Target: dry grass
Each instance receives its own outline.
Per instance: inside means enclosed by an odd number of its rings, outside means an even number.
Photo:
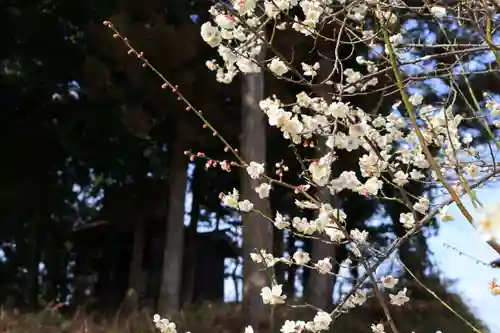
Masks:
[[[149,333],[156,332],[151,320],[152,312],[146,309],[126,316],[119,313],[112,317],[106,317],[97,313],[86,313],[82,311],[75,312],[71,315],[65,315],[56,307],[50,307],[36,313],[18,313],[14,311],[0,310],[0,333]],[[433,333],[437,330],[456,333],[468,333],[473,331],[437,301],[412,301],[403,307],[391,307],[391,311],[401,332]],[[193,333],[242,333],[244,322],[240,304],[214,304],[208,303],[195,308],[188,308],[176,314],[172,319],[177,323],[179,332],[189,331]],[[342,316],[332,328],[331,332],[362,333],[370,333],[369,325],[384,320],[383,313],[377,303],[373,300],[364,306]],[[456,295],[442,291],[437,294],[459,313],[472,323],[482,332],[488,332],[480,321],[472,315],[470,311],[461,299]],[[284,319],[306,320],[311,317],[307,310],[282,307],[275,314],[276,327],[272,332],[279,332],[279,328]]]

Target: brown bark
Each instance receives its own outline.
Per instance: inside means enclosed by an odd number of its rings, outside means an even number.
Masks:
[[[184,276],[182,286],[182,301],[188,304],[193,302],[195,289],[196,265],[197,246],[196,241],[197,230],[200,213],[200,195],[197,184],[200,178],[200,174],[204,167],[198,164],[195,168],[190,189],[192,193],[192,202],[190,214],[190,223],[186,230],[187,235],[186,240],[187,243],[185,247],[184,260]]]
[[[326,275],[320,274],[316,271],[312,271],[309,278],[307,292],[306,296],[309,303],[319,308],[327,310],[331,308],[333,300],[333,291],[336,280],[334,275],[324,274]],[[335,266],[336,262],[337,246],[317,240],[312,240],[312,248],[311,259],[315,262],[330,256],[332,265]],[[323,190],[318,196],[322,202],[326,203],[330,202],[331,197],[330,194]],[[326,235],[322,234],[320,238],[325,240],[329,240]]]
[[[335,276],[326,274],[324,275],[320,274],[316,271],[312,271],[309,278],[306,298],[310,304],[325,310],[331,308],[333,301],[333,293],[335,281]],[[330,256],[332,265],[335,266],[337,250],[336,246],[317,240],[313,240],[311,258],[315,262]],[[324,48],[323,50],[319,50],[323,56],[319,60],[321,70],[318,74],[318,82],[325,80],[330,74],[333,68],[333,51]],[[314,92],[328,102],[332,102],[332,95],[333,91],[330,85],[324,84],[314,89]],[[320,189],[317,195],[321,202],[326,203],[332,203],[332,197],[327,187]],[[322,138],[319,138],[317,143],[316,158],[321,158],[328,152],[328,148]],[[322,234],[320,238],[325,240],[329,240],[325,234]]]
[[[273,234],[272,225],[260,215],[251,213],[243,215],[243,252],[244,258],[243,279],[243,307],[247,323],[256,329],[265,323],[269,309],[263,304],[260,294],[262,288],[269,284],[266,272],[260,271],[263,267],[251,261],[250,254],[257,249],[264,249],[272,252]],[[266,159],[266,122],[265,115],[258,104],[264,97],[264,72],[253,74],[247,74],[242,77],[242,132],[240,140],[243,159],[248,163],[252,161],[262,164]],[[268,199],[260,199],[254,189],[259,185],[259,181],[251,179],[246,172],[242,170],[241,187],[241,198],[250,200],[256,209],[268,215],[271,213]],[[264,58],[264,50],[259,57]]]
[[[161,315],[167,315],[180,309],[181,294],[182,268],[184,242],[184,214],[185,196],[187,181],[187,171],[188,159],[183,155],[184,147],[180,142],[174,144],[169,169],[169,209],[167,214],[165,242],[163,258],[162,273],[162,279],[158,304],[158,310]]]
[[[138,218],[136,218],[134,222],[133,245],[132,254],[129,268],[128,283],[128,288],[124,306],[125,305],[127,311],[131,312],[137,309],[139,304],[139,294],[141,286],[142,268],[144,252],[145,232],[145,223]]]
[[[283,257],[284,251],[284,240],[283,242],[284,235],[283,231],[273,227],[273,255]],[[274,272],[277,283],[285,285],[285,275],[286,265],[276,265],[274,268]]]

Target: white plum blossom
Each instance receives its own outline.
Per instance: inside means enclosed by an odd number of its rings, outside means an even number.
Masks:
[[[220,14],[214,18],[214,20],[220,28],[228,30],[231,30],[235,28],[236,24],[235,20],[232,16],[228,15]]]
[[[237,61],[236,60],[236,64],[239,70],[243,73],[259,73],[261,69],[260,69],[259,65],[255,60],[251,58],[247,58],[239,57]]]
[[[341,102],[335,102],[331,104],[330,104],[325,113],[326,115],[330,115],[336,118],[345,118],[349,111],[349,107],[348,105]]]
[[[277,57],[274,57],[268,65],[268,67],[272,72],[278,76],[281,76],[288,72],[289,70],[288,66],[281,60]]]
[[[475,164],[471,164],[465,167],[464,168],[465,171],[470,178],[475,178],[479,176],[480,172],[480,168]]]
[[[200,33],[202,38],[206,43],[212,47],[216,47],[220,44],[222,39],[221,38],[219,29],[211,24],[210,22],[205,22],[201,27]]]
[[[228,194],[223,194],[223,196],[222,200],[224,204],[232,208],[238,208],[239,193],[238,190],[234,189],[233,189],[232,193]]]
[[[330,174],[331,170],[330,165],[332,163],[332,159],[328,153],[327,155],[318,160],[311,162],[309,166],[309,171],[311,174],[313,181],[320,186],[323,186],[327,184]]]
[[[259,196],[260,199],[263,199],[269,197],[270,192],[271,188],[271,185],[267,183],[261,183],[256,189],[255,187],[255,192],[257,192]]]
[[[252,13],[256,6],[257,2],[256,0],[236,0],[232,3],[234,8],[239,14],[243,15]]]
[[[312,103],[313,99],[308,96],[305,92],[302,92],[298,94],[297,93],[296,98],[297,104],[301,107],[309,107]]]
[[[296,331],[296,321],[286,320],[282,326],[280,330],[280,332],[285,333],[295,333]]]
[[[260,295],[261,295],[264,304],[276,305],[279,304],[284,304],[287,297],[286,295],[282,295],[282,285],[273,285],[272,288],[267,287],[263,287]]]
[[[295,144],[301,143],[301,138],[300,134],[303,130],[304,126],[297,116],[295,116],[290,112],[283,109],[280,101],[275,98],[273,99],[269,98],[259,102],[259,107],[265,112],[269,119],[269,125],[277,127],[283,132],[283,137],[287,139],[291,139]]]
[[[422,104],[423,100],[423,96],[419,94],[413,94],[409,99],[411,103],[415,106]]]
[[[397,33],[399,34],[392,35],[389,39],[393,47],[393,48],[397,48],[399,46],[404,43],[404,38],[402,34],[401,33]],[[389,50],[386,45],[385,50],[386,51],[384,52],[389,53]]]
[[[248,200],[246,199],[238,203],[238,209],[243,212],[249,212],[253,209],[254,205]]]
[[[306,265],[311,259],[309,253],[306,252],[300,249],[293,254],[293,259],[297,265]]]
[[[350,231],[350,235],[355,242],[362,244],[366,243],[368,235],[369,235],[367,231],[366,230],[360,231],[360,230],[356,228]]]
[[[358,188],[358,193],[362,194],[363,195],[377,195],[379,190],[381,190],[383,186],[383,182],[377,178],[375,177],[371,177],[366,181],[367,182]]]
[[[164,318],[160,318],[162,317],[156,313],[153,317],[153,322],[155,323],[155,327],[159,329],[161,333],[177,333],[176,326],[176,324]]]
[[[408,174],[404,173],[403,171],[399,170],[394,175],[393,182],[398,186],[402,186],[406,185],[409,181],[408,180]]]
[[[383,324],[381,323],[377,323],[379,324],[372,324],[371,326],[371,330],[372,328],[373,333],[385,333],[385,329]]]
[[[430,12],[435,16],[438,18],[442,18],[446,16],[447,12],[445,7],[439,6],[433,6],[430,8]]]
[[[275,227],[280,230],[287,228],[290,226],[290,222],[289,222],[287,217],[285,216],[284,216],[278,212],[276,212],[276,216],[274,222]]]
[[[413,209],[414,209],[418,212],[425,215],[427,212],[429,208],[429,203],[430,205],[429,199],[425,197],[421,197],[418,202],[413,205]]]
[[[354,124],[349,127],[349,136],[355,138],[360,138],[367,134],[369,127],[366,123],[362,122],[360,123]]]
[[[314,224],[308,221],[306,218],[294,217],[292,220],[292,224],[295,229],[301,233],[302,233],[306,235],[310,235],[314,234],[315,231],[316,233],[316,228]]]
[[[209,70],[213,71],[217,70],[218,67],[215,60],[214,59],[206,61],[206,66]]]
[[[331,220],[329,217],[329,212],[324,211],[323,210],[313,222],[316,231],[321,232],[319,233],[323,232],[328,225],[331,224]]]
[[[376,154],[372,152],[368,154],[363,155],[359,160],[359,163],[362,175],[362,176],[367,177],[379,177],[383,171],[385,171],[390,164],[383,158],[385,154],[381,153],[382,159]]]
[[[301,63],[302,69],[304,73],[304,76],[314,77],[317,75],[317,71],[320,69],[320,65],[317,61],[316,63],[312,65],[312,66],[305,63]]]
[[[318,270],[320,274],[326,274],[330,272],[333,268],[332,264],[330,262],[330,258],[325,258],[321,260],[320,260],[314,265]]]
[[[349,69],[344,70],[343,74],[346,76],[346,82],[351,84],[359,81],[362,79],[362,75],[360,72],[356,71],[355,71],[351,68],[347,68]]]
[[[335,221],[336,222],[345,222],[347,216],[343,210],[335,208],[334,210],[329,204],[326,204],[321,207],[321,210],[325,210]]]
[[[489,100],[486,104],[486,106],[491,112],[492,117],[498,117],[500,114],[500,104],[495,101],[491,100]]]
[[[384,288],[391,289],[395,287],[398,281],[398,279],[393,277],[392,275],[386,275],[388,276],[383,276],[380,280],[384,287]]]
[[[372,121],[372,126],[375,128],[381,128],[385,126],[386,125],[386,121],[385,118],[380,115],[379,115],[374,119]]]
[[[406,287],[401,290],[395,295],[391,294],[389,295],[390,299],[390,302],[392,305],[401,306],[408,302],[410,300],[408,296],[406,295],[407,291],[407,289]]]
[[[252,161],[246,169],[247,173],[249,174],[252,179],[258,179],[265,171],[264,165]]]
[[[279,260],[272,255],[273,254],[267,253],[264,249],[260,249],[259,253],[250,253],[250,256],[253,262],[258,263],[264,263],[266,267],[271,267],[275,265],[278,261]]]
[[[345,239],[345,234],[340,229],[332,227],[327,227],[326,229],[325,227],[325,232],[332,242],[336,243],[341,241]]]
[[[316,25],[316,22],[310,19],[310,18],[303,21],[300,21],[298,17],[296,16],[295,15],[294,20],[292,25],[292,29],[299,32],[305,36],[309,36],[313,34],[315,30],[314,29]],[[303,74],[307,76],[308,71],[305,71]],[[310,76],[315,76],[316,74],[312,75]]]
[[[411,213],[401,213],[400,216],[399,220],[403,225],[406,229],[410,229],[414,227],[416,225],[413,214]]]
[[[266,1],[268,0],[264,1],[264,10],[266,15],[271,18],[276,18],[280,13],[280,9],[271,1]]]
[[[343,187],[350,190],[355,190],[362,186],[361,182],[358,179],[355,172],[353,171],[345,171],[340,175],[339,179]]]
[[[332,321],[331,315],[323,311],[319,311],[315,316],[313,320],[315,331],[328,330],[330,325]]]
[[[414,180],[420,180],[426,177],[425,176],[423,173],[416,169],[413,169],[409,174],[411,179]]]

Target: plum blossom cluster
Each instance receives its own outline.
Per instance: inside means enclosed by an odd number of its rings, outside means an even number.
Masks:
[[[376,196],[381,194],[385,183],[401,189],[412,181],[439,181],[437,173],[432,167],[421,143],[433,147],[435,160],[440,171],[450,178],[474,180],[478,178],[486,169],[481,167],[481,161],[476,150],[471,147],[472,137],[470,133],[460,133],[459,126],[463,120],[462,116],[453,113],[453,105],[437,108],[431,105],[423,105],[423,95],[413,94],[409,100],[417,111],[419,131],[408,131],[409,121],[396,112],[386,116],[373,116],[338,99],[328,103],[322,98],[302,92],[296,96],[296,102],[290,105],[282,103],[275,95],[260,102],[261,109],[267,115],[269,125],[278,128],[285,138],[298,145],[316,136],[324,136],[328,152],[323,156],[310,162],[308,168],[309,176],[308,183],[318,187],[327,187],[333,195],[348,190],[364,196]],[[331,241],[337,243],[343,241],[352,242],[351,251],[360,257],[359,245],[367,242],[368,232],[355,229],[348,233],[343,226],[347,218],[346,214],[325,204],[296,200],[297,207],[305,209],[318,209],[318,217],[311,221],[299,216],[289,218],[277,212],[273,224],[279,229],[285,229],[308,235],[325,233]],[[311,264],[310,254],[299,249],[289,258],[275,258],[270,254],[265,254],[269,267],[279,262],[306,266],[322,274],[329,274],[333,267],[328,257]],[[430,213],[430,198],[420,197],[407,205],[409,212],[400,214],[400,222],[408,231],[418,226],[417,218]],[[361,177],[354,171],[344,171],[339,175],[333,175],[332,166],[337,160],[336,153],[340,150],[352,151],[363,150],[359,163]],[[336,85],[338,91],[350,93],[364,91],[378,83],[376,76],[363,83],[361,73],[352,69],[345,69],[345,83]],[[312,332],[328,328],[328,320],[321,321],[326,327],[315,323],[325,312],[319,312],[312,322],[287,321],[280,330],[284,333],[300,332],[305,329]],[[488,211],[479,228],[491,234],[500,235],[500,212],[496,209]],[[281,285],[263,288],[262,295],[265,304],[282,304],[285,300],[281,294]],[[274,74],[282,76],[290,70],[286,63],[276,57],[267,65]],[[358,290],[344,302],[345,309],[363,304],[367,297],[365,292]],[[390,304],[400,306],[410,301],[405,287],[389,296]],[[320,69],[319,64],[309,65],[302,63],[303,76],[315,77]],[[374,62],[359,57],[356,62],[366,65],[368,73],[376,73],[378,69]],[[398,280],[388,275],[381,280],[384,287],[390,289],[395,287]],[[438,207],[442,221],[449,221],[453,219],[448,213],[449,205]],[[447,11],[442,7],[431,7],[431,13],[438,18],[446,17]],[[490,102],[487,106],[493,117],[498,117],[500,108],[497,103]],[[389,38],[393,45],[403,44],[403,35],[397,34]],[[367,11],[354,7],[354,18],[362,19]],[[384,324],[375,324],[371,327],[374,332],[384,332]],[[261,198],[268,197],[270,186],[266,183],[261,184],[267,189]],[[379,12],[380,16],[390,21],[392,17],[389,13]],[[498,285],[492,284],[492,294],[500,294]],[[305,34],[310,34],[315,25],[304,27]],[[260,186],[255,190],[260,193]],[[472,163],[470,157],[475,157]]]
[[[366,253],[382,255],[370,246],[370,232],[349,226],[349,217],[343,210],[315,198],[312,190],[325,191],[333,196],[348,192],[367,197],[396,200],[386,195],[386,188],[398,190],[407,209],[399,215],[399,222],[409,235],[418,231],[425,217],[439,214],[442,221],[452,221],[448,205],[433,207],[428,196],[412,196],[406,191],[411,183],[455,182],[452,194],[473,196],[468,182],[478,180],[492,168],[472,145],[474,136],[460,129],[465,117],[455,112],[454,100],[439,106],[426,104],[423,94],[414,93],[407,97],[407,89],[398,81],[402,101],[395,104],[390,114],[380,114],[354,106],[342,96],[365,93],[380,84],[380,67],[390,65],[397,79],[399,73],[397,61],[403,62],[400,50],[410,41],[401,27],[395,9],[398,1],[350,0],[229,0],[212,6],[210,12],[212,19],[201,26],[201,38],[218,53],[220,61],[213,59],[206,62],[207,69],[215,72],[216,80],[222,83],[231,83],[238,73],[244,74],[257,73],[266,70],[283,79],[292,80],[308,87],[286,103],[274,94],[258,102],[270,126],[276,128],[291,145],[316,146],[322,155],[303,161],[302,184],[289,185],[295,192],[295,205],[300,209],[314,211],[314,218],[309,214],[291,216],[279,211],[269,219],[277,229],[347,247],[353,258],[370,266]],[[271,24],[278,30],[290,29],[316,41],[323,39],[321,27],[336,20],[337,16],[345,18],[341,30],[347,31],[351,43],[365,43],[371,51],[371,56],[357,56],[355,60],[361,69],[339,67],[337,55],[331,59],[333,70],[314,60],[310,63],[300,62],[298,69],[292,66],[292,61],[275,52],[269,59],[262,59],[263,48],[271,49],[272,40],[263,30]],[[357,286],[342,300],[340,310],[345,311],[364,304],[371,296],[394,307],[404,306],[409,300],[408,291],[392,274],[376,278],[375,267],[374,271],[366,274],[362,280],[371,279],[376,292]],[[276,257],[266,249],[258,249],[250,258],[268,270],[278,264],[295,265],[325,275],[334,274],[335,258],[312,259],[312,255],[302,248],[284,257]],[[278,181],[267,175],[263,161],[248,161],[237,166],[244,168],[250,178],[256,181],[255,191],[261,200],[266,199],[288,168],[277,164]],[[286,321],[280,329],[282,333],[318,332],[328,330],[333,321],[333,314],[319,310],[311,321]],[[479,230],[490,238],[500,237],[500,209],[490,206],[476,223]],[[262,288],[260,295],[264,304],[277,307],[288,302],[282,286],[271,279],[271,284]],[[253,213],[254,203],[241,197],[237,189],[219,195],[223,204],[244,213]],[[418,15],[428,15],[441,22],[454,12],[451,8],[439,6],[423,6]],[[500,104],[490,98],[480,118],[491,118],[493,125],[500,127]],[[161,332],[176,333],[176,324],[155,314],[153,321]],[[345,170],[339,156],[346,153],[356,154],[358,167]],[[312,93],[317,86],[327,86],[334,95],[331,100]],[[331,78],[318,82],[318,77],[330,71],[340,77],[335,83]],[[210,165],[229,171],[232,163],[211,161]],[[384,323],[373,323],[370,329],[376,333],[385,333]],[[500,295],[500,286],[493,281],[490,286],[491,295]],[[244,333],[253,333],[253,327],[247,327]],[[143,53],[136,53],[143,60]]]
[[[239,194],[238,190],[234,189],[233,190],[230,194],[225,194],[221,193],[220,197],[223,203],[229,207],[240,210],[240,211],[245,212],[250,212],[253,208],[254,205],[248,200],[247,199],[240,201],[239,200]]]
[[[382,190],[384,183],[388,182],[397,187],[403,187],[411,181],[423,181],[426,177],[426,172],[431,168],[414,131],[407,131],[407,120],[395,112],[385,117],[379,115],[374,117],[357,108],[353,108],[349,104],[338,101],[328,103],[320,97],[311,97],[304,92],[297,95],[296,103],[288,111],[276,95],[260,102],[260,107],[269,119],[269,125],[279,128],[283,132],[283,137],[298,145],[305,139],[310,139],[314,134],[325,137],[325,145],[330,149],[324,156],[309,163],[310,180],[317,186],[326,186],[333,195],[346,190],[367,196],[375,196]],[[421,131],[425,141],[440,148],[436,155],[444,155],[439,160],[441,168],[452,173],[460,163],[457,153],[465,145],[460,139],[458,128],[462,118],[451,113],[451,108],[436,110],[435,115],[429,107],[422,107],[420,118],[423,124]],[[355,150],[363,150],[359,163],[362,179],[354,171],[344,171],[335,178],[332,173],[332,164],[336,163],[335,152],[341,150],[351,152]],[[423,215],[428,212],[430,204],[428,198],[422,197],[410,208]],[[412,215],[401,216],[402,223],[409,227],[413,226]],[[472,171],[474,164],[464,167],[472,178],[480,171]],[[392,178],[382,180],[388,173]],[[413,97],[414,102],[418,103],[418,97]],[[435,174],[431,173],[435,179]]]
[[[209,11],[213,20],[204,23],[201,27],[200,33],[203,40],[210,46],[216,49],[223,62],[219,65],[216,60],[206,61],[207,68],[216,72],[216,80],[223,83],[231,83],[234,77],[239,73],[255,73],[260,72],[263,66],[257,58],[267,41],[263,33],[262,27],[270,21],[275,21],[277,29],[282,30],[289,28],[306,36],[316,36],[318,26],[338,11],[344,11],[346,2],[351,2],[346,10],[347,18],[357,24],[362,23],[369,11],[369,7],[364,1],[328,0],[286,0],[257,2],[256,0],[234,0],[229,3],[221,2],[211,7]],[[289,60],[276,56],[267,61],[266,67],[277,76],[281,76],[291,71]],[[372,78],[368,83],[362,84],[358,83],[359,73],[347,71],[348,83],[355,83],[363,90],[370,86],[376,84],[376,78]],[[311,65],[302,62],[302,73],[304,77],[315,78],[320,67],[318,63]],[[385,18],[394,17],[389,10],[378,9],[376,12],[378,16]],[[290,19],[289,12],[295,8],[300,8],[301,18],[296,15]],[[373,37],[373,32],[369,30],[363,32],[363,36]],[[367,63],[369,68],[376,68]]]
[[[308,162],[305,184],[295,186],[295,194],[304,194],[305,200],[294,201],[298,208],[317,210],[317,217],[310,220],[302,216],[289,217],[278,212],[272,222],[278,228],[305,235],[325,234],[332,243],[342,243],[350,245],[349,250],[357,257],[361,257],[368,244],[369,232],[357,229],[347,230],[348,216],[341,210],[316,200],[307,193],[311,187],[325,187],[334,195],[344,191],[351,191],[360,195],[371,196],[383,195],[384,183],[402,189],[411,181],[424,181],[429,172],[433,180],[438,180],[438,176],[425,155],[422,144],[436,147],[436,159],[440,172],[476,178],[482,173],[480,159],[475,163],[460,158],[464,156],[477,157],[477,152],[468,145],[473,141],[470,134],[461,135],[459,129],[463,117],[453,114],[453,105],[437,109],[429,105],[422,105],[424,97],[416,93],[409,98],[409,102],[418,109],[419,128],[409,132],[406,119],[396,112],[386,116],[374,116],[343,102],[340,98],[331,103],[303,92],[296,95],[296,103],[285,105],[275,95],[260,102],[261,109],[267,115],[270,125],[278,128],[286,139],[298,144],[318,136],[324,137],[328,152],[321,157]],[[316,270],[321,274],[332,274],[333,265],[332,258],[327,257],[313,262],[309,253],[299,249],[288,258],[276,258],[262,249],[251,255],[252,260],[268,268],[280,263],[297,265]],[[303,332],[316,332],[328,330],[332,322],[332,314],[319,310],[311,321],[285,321],[280,331],[284,333]],[[213,9],[220,29],[206,24],[202,29],[203,37],[210,45],[222,47],[220,40],[238,27],[231,16],[222,17]],[[400,214],[400,223],[411,232],[417,225],[418,216],[429,214],[430,202],[427,197],[420,197],[407,204],[409,212]],[[258,72],[252,57],[257,56],[260,45],[252,40],[237,51],[242,55],[229,62],[243,73]],[[409,300],[407,287],[395,291],[399,280],[388,274],[374,283],[387,290],[389,303],[393,306],[404,306]],[[272,188],[272,179],[266,176],[264,164],[253,161],[244,166],[249,176],[261,183],[255,189],[261,199],[267,198]],[[350,152],[357,150],[362,152],[359,162],[360,176],[354,171],[345,171],[338,175],[333,174],[332,164],[338,163],[336,152],[343,150]],[[274,306],[285,304],[288,297],[283,294],[282,285],[274,283],[261,289],[262,303]],[[369,86],[378,84],[375,79],[361,85],[361,73],[347,68],[344,72],[347,89],[338,83],[338,90],[365,91]],[[365,303],[373,294],[367,290],[355,288],[341,304],[341,310],[345,311]],[[247,200],[240,200],[239,193],[235,188],[230,194],[221,194],[221,200],[228,206],[244,212],[251,212],[254,204]],[[491,235],[498,235],[499,209],[489,209],[479,224],[479,228]],[[327,10],[319,11],[306,7],[313,2],[301,1],[300,5],[306,14],[307,28],[301,27],[303,34],[311,34],[320,18]],[[155,314],[153,321],[160,332],[177,333],[176,324]],[[273,58],[267,67],[277,75],[284,75],[289,69],[281,59]],[[347,10],[353,20],[361,20],[366,13],[367,6],[351,7]],[[311,65],[302,64],[304,76],[315,77],[320,69],[319,63]],[[243,1],[233,6],[251,12],[256,8],[255,4]],[[367,72],[374,73],[378,70],[373,62],[357,58],[358,63],[367,65]],[[495,118],[500,107],[493,101],[486,105]],[[371,324],[372,332],[385,333],[384,323]],[[489,287],[492,295],[500,295],[500,287],[494,280]],[[444,220],[451,220],[447,205],[438,209]],[[440,19],[446,15],[446,10],[433,8],[430,12]],[[265,13],[268,17],[277,18],[280,14],[273,15],[273,8],[267,3]],[[379,11],[376,15],[392,24],[392,16]],[[224,77],[230,71],[220,73],[220,68],[212,62],[212,67]],[[390,42],[396,44],[401,42],[400,36],[393,37]],[[244,333],[253,333],[252,327],[247,327]],[[228,170],[229,166],[221,163],[221,169]],[[372,1],[366,1],[366,5],[374,5]],[[235,76],[236,69],[228,75]],[[139,58],[144,59],[141,52]]]
[[[312,332],[316,332],[323,331],[328,329],[332,320],[331,316],[327,312],[319,311],[315,316],[312,321],[307,322],[303,321],[296,321],[286,320],[284,324],[281,329],[281,332],[284,333],[305,332],[303,331]]]
[[[177,333],[176,324],[172,322],[165,318],[161,318],[160,314],[155,314],[153,317],[153,321],[157,329],[162,333]]]
[[[267,116],[269,125],[280,130],[284,138],[297,145],[316,137],[323,137],[327,151],[323,156],[308,162],[306,182],[297,193],[306,193],[311,187],[325,187],[333,195],[349,191],[365,196],[383,196],[384,184],[402,189],[412,181],[439,181],[438,177],[431,165],[416,131],[408,131],[409,121],[397,111],[386,116],[378,115],[374,116],[339,99],[329,102],[320,97],[300,92],[293,104],[285,104],[274,95],[260,102],[259,106]],[[418,130],[426,145],[435,148],[435,159],[440,171],[448,176],[476,178],[482,173],[479,163],[469,162],[470,157],[478,155],[469,145],[471,140],[468,134],[461,135],[459,126],[464,118],[453,113],[453,105],[440,108],[423,104],[423,95],[415,94],[408,99],[416,109],[419,125]],[[363,248],[368,246],[369,232],[352,228],[348,233],[345,227],[349,217],[342,211],[328,204],[315,202],[306,196],[306,200],[295,200],[297,208],[317,210],[317,218],[310,220],[301,216],[290,217],[278,212],[273,220],[275,228],[309,236],[325,234],[332,243],[349,243],[349,250],[357,257],[361,257]],[[315,270],[321,274],[332,274],[333,265],[330,258],[324,258],[312,263],[310,254],[300,249],[287,258],[276,258],[262,248],[259,253],[252,254],[252,259],[268,268],[280,263],[302,266]],[[399,222],[410,231],[418,227],[418,218],[429,213],[431,206],[429,198],[423,196],[407,203],[408,212],[401,213]],[[281,332],[321,331],[328,328],[328,320],[320,320],[325,312],[319,312],[312,322],[288,321],[282,326]],[[335,175],[332,166],[338,162],[337,155],[340,150],[362,152],[358,162],[360,174],[351,169]],[[262,181],[255,189],[261,199],[267,198],[272,187],[266,178],[264,165],[251,161],[246,170],[251,178]],[[263,288],[261,294],[264,303],[272,305],[285,304],[286,296],[282,294],[282,286],[276,284]],[[363,304],[370,295],[367,291],[357,290],[345,300],[342,309],[346,310]],[[410,300],[405,287],[394,293],[389,293],[389,304],[400,307]],[[493,210],[481,224],[483,230],[492,230],[500,225],[497,221],[500,214]],[[359,73],[348,71],[347,83],[362,91],[367,86],[356,86],[360,78]],[[224,195],[224,204],[242,210],[233,189],[233,194]],[[387,275],[379,281],[384,288],[391,289],[397,285],[397,279]],[[448,204],[438,208],[442,219],[446,221],[453,220],[448,213]],[[320,66],[313,65],[303,69],[313,76]],[[375,324],[371,326],[374,332],[384,332],[383,324]],[[494,295],[497,290],[496,284],[491,290]]]

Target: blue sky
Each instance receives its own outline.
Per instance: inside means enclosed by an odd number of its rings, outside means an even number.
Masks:
[[[482,265],[450,248],[446,245],[451,245],[469,256],[488,263],[498,258],[497,254],[483,241],[481,237],[460,213],[456,207],[451,207],[450,212],[456,219],[451,222],[441,222],[438,235],[428,240],[430,248],[434,253],[434,261],[443,273],[444,277],[456,280],[451,290],[458,292],[475,313],[488,325],[492,333],[500,333],[500,296],[492,296],[488,290],[488,285],[494,277],[500,281],[500,269],[495,269]],[[500,205],[500,185],[495,188],[479,189],[476,194],[483,205]],[[472,212],[472,205],[465,200],[464,202]]]

